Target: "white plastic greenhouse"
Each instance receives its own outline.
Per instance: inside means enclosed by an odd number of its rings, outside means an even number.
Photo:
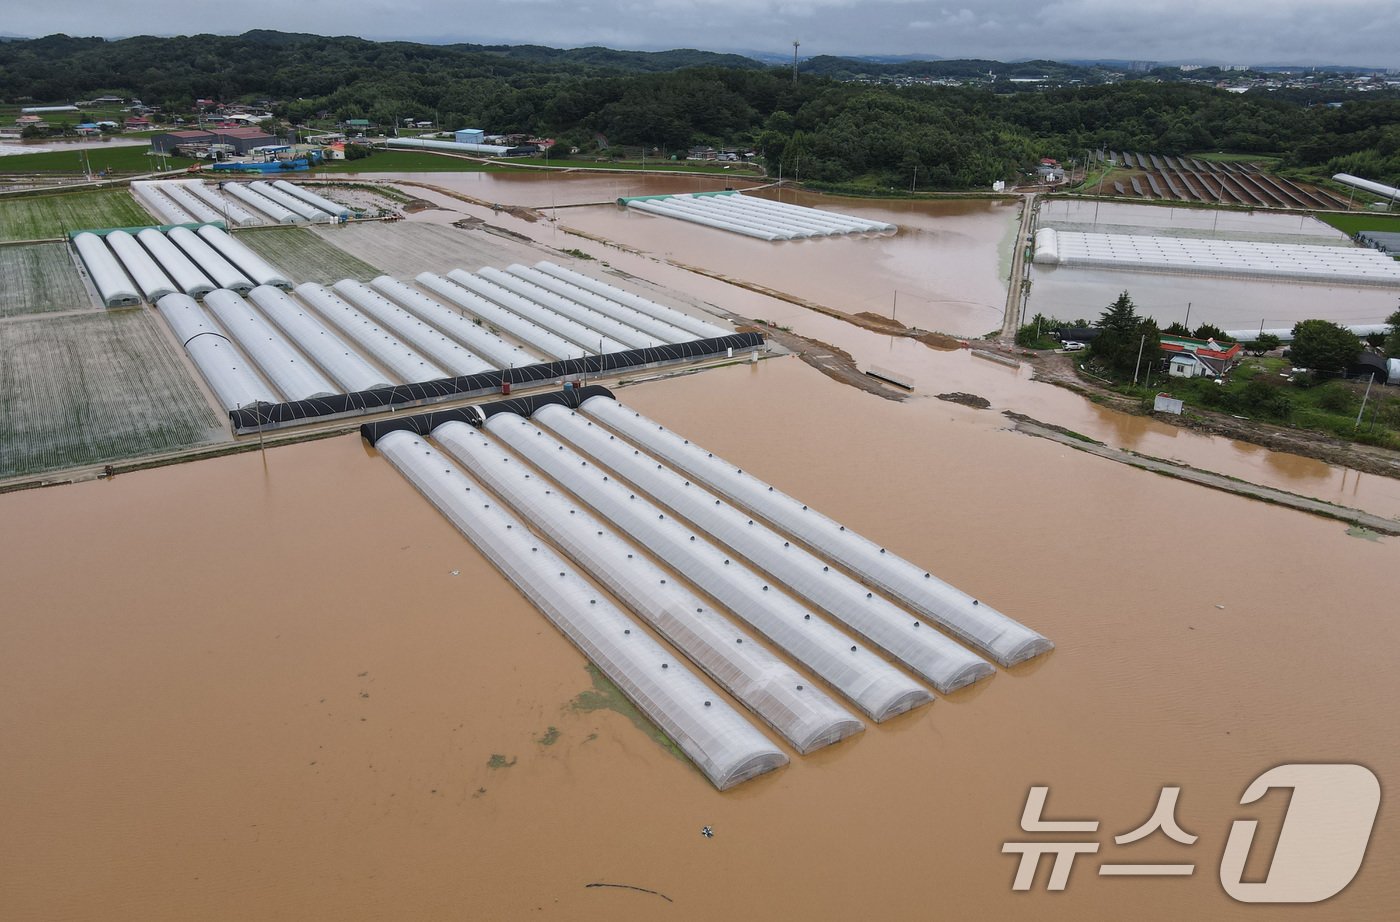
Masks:
[[[861,731],[864,726],[848,711],[702,599],[575,502],[557,486],[520,463],[513,463],[505,451],[476,429],[461,422],[449,422],[434,429],[431,437],[520,515],[717,682],[777,731],[799,752],[804,754]]]
[[[242,293],[248,292],[253,286],[252,282],[226,259],[190,229],[182,227],[174,227],[167,233],[167,237],[179,247],[218,287]]]
[[[136,306],[141,303],[141,297],[102,238],[92,233],[86,232],[75,235],[73,242],[104,305],[109,308]]]
[[[303,186],[297,185],[284,180],[276,180],[271,184],[275,188],[337,218],[348,219],[351,215],[350,209],[310,190]]]
[[[482,298],[487,299],[573,343],[582,349],[584,354],[604,354],[628,350],[627,345],[595,331],[576,321],[562,316],[532,301],[514,294],[498,285],[483,278],[460,269],[455,269],[448,273],[449,279]]]
[[[416,276],[417,283],[432,294],[454,304],[488,324],[504,332],[549,359],[581,358],[590,353],[531,320],[520,316],[467,290],[460,285],[432,273],[425,272]]]
[[[494,366],[419,318],[397,306],[378,292],[356,281],[347,279],[335,283],[332,288],[334,292],[384,329],[442,369],[455,376],[464,376],[494,370]]]
[[[743,557],[881,649],[945,694],[994,674],[994,667],[978,656],[791,541],[736,506],[722,501],[707,489],[687,479],[589,419],[559,404],[540,408],[531,419],[608,468]]]
[[[405,432],[393,432],[378,441],[378,450],[483,553],[563,634],[700,768],[720,791],[784,765],[788,758],[733,708],[611,602],[474,481],[423,440]]]
[[[878,722],[932,701],[932,693],[888,663],[884,658],[852,638],[692,528],[672,516],[525,419],[510,413],[497,413],[485,421],[484,429],[559,483],[637,543],[660,558],[779,647]]]
[[[227,224],[242,226],[261,224],[263,220],[199,180],[182,180],[177,182],[192,194],[212,207]]]
[[[655,348],[666,344],[665,340],[659,339],[627,323],[608,316],[582,304],[570,300],[494,267],[484,267],[477,272],[478,276],[518,296],[552,311],[562,317],[584,325],[596,335],[604,335],[629,348]]]
[[[131,184],[131,192],[140,204],[157,217],[159,224],[177,224],[191,222],[191,217],[172,201],[153,188],[150,182],[136,182]]]
[[[1141,235],[1082,233],[1044,228],[1037,231],[1035,261],[1040,264],[1255,278],[1282,278],[1314,282],[1386,286],[1400,285],[1400,263],[1382,253],[1367,247],[1286,244]]]
[[[249,300],[277,327],[336,382],[345,394],[393,386],[394,382],[368,362],[343,339],[284,292],[272,286],[260,286],[249,292]]]
[[[293,224],[303,220],[299,215],[270,198],[260,195],[243,183],[229,182],[223,186],[222,191],[250,206],[257,212],[269,216],[274,223]]]
[[[132,182],[133,190],[143,186],[157,196],[163,196],[172,202],[183,214],[179,222],[166,223],[184,223],[188,222],[209,223],[223,220],[223,216],[213,209],[206,203],[192,195],[182,182],[174,181],[154,181],[152,182]]]
[[[221,289],[208,293],[204,304],[214,315],[226,333],[261,372],[265,379],[280,391],[283,398],[294,401],[329,396],[338,392],[336,386],[317,368],[289,344],[285,337],[270,327],[259,314],[240,295],[228,290]]]
[[[728,335],[733,331],[719,325],[654,302],[626,290],[546,260],[537,262],[534,267],[538,271],[594,294],[658,318],[693,333],[699,338],[714,338]]]
[[[1047,638],[820,513],[614,400],[594,397],[584,402],[581,410],[753,514],[760,516],[855,573],[858,577],[887,592],[927,619],[1008,667],[1052,649],[1053,645]]]
[[[689,221],[766,240],[784,240],[861,233],[882,233],[896,231],[895,225],[743,195],[736,192],[716,192],[622,198],[618,202],[630,208]]]
[[[497,145],[474,144],[414,138],[393,138],[386,142],[387,147],[394,148],[438,150],[446,152],[469,154],[490,157],[498,157],[505,156],[511,148]]]
[[[125,231],[112,231],[106,235],[106,242],[121,261],[123,266],[149,302],[155,303],[165,296],[179,289],[160,268],[148,252],[140,246],[135,237]]]
[[[640,200],[631,200],[626,203],[628,208],[664,217],[671,217],[706,226],[768,241],[784,240],[791,239],[792,234],[770,229],[764,229],[732,221],[726,221],[719,218],[687,211],[677,205],[664,201]]]
[[[208,316],[203,308],[188,296],[177,292],[165,296],[157,302],[158,310],[177,337],[224,409],[231,411],[260,402],[275,403],[280,399],[259,375],[249,367],[245,359]]]
[[[195,298],[200,298],[212,291],[215,287],[199,268],[156,228],[145,228],[137,233],[136,237],[154,257],[161,267],[184,293]]]
[[[621,321],[666,343],[681,343],[708,337],[700,336],[679,326],[615,301],[608,299],[535,269],[518,264],[512,264],[505,270],[512,275],[536,287],[590,308],[599,313]]]
[[[378,326],[370,319],[324,287],[315,283],[304,283],[295,289],[296,295],[313,309],[316,314],[388,371],[399,378],[398,383],[416,383],[449,377],[448,373],[411,348],[402,343],[398,337]]]
[[[386,275],[371,280],[370,286],[411,313],[449,335],[498,369],[535,364],[541,361],[541,357],[514,343],[508,342],[459,310],[455,310],[405,283]]]
[[[290,280],[245,245],[220,228],[212,226],[198,228],[197,234],[202,238],[257,285],[271,285],[289,291],[292,287]]]
[[[1377,182],[1354,176],[1350,174],[1340,173],[1333,176],[1333,180],[1338,182],[1382,196],[1393,201],[1400,197],[1400,189]]]
[[[327,213],[293,195],[287,193],[265,181],[257,180],[249,183],[248,188],[259,195],[278,204],[302,218],[310,222],[326,222],[331,218]]]

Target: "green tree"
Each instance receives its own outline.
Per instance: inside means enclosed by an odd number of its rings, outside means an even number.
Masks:
[[[1154,321],[1140,316],[1128,292],[1124,290],[1115,302],[1104,311],[1096,325],[1101,330],[1090,346],[1090,356],[1118,378],[1131,378],[1140,368],[1139,359],[1149,367],[1156,361],[1160,348],[1160,331]]]
[[[1206,323],[1199,326],[1192,335],[1193,338],[1203,340],[1215,339],[1218,342],[1232,342],[1222,329],[1209,323]]]
[[[1317,319],[1298,322],[1293,329],[1294,340],[1290,350],[1294,366],[1309,368],[1316,375],[1333,375],[1343,372],[1361,350],[1361,340],[1354,334],[1333,322]]]
[[[1256,340],[1250,344],[1249,348],[1252,354],[1256,356],[1261,356],[1272,350],[1277,348],[1281,343],[1279,337],[1270,333],[1266,333],[1258,336]]]
[[[1387,355],[1392,358],[1400,358],[1400,310],[1397,310],[1388,317],[1386,322],[1389,326],[1389,332],[1385,344],[1385,350]]]

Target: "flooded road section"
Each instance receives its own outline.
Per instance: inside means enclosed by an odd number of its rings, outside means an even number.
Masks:
[[[594,259],[574,266],[592,273],[607,265],[746,317],[761,319],[849,352],[863,369],[874,364],[914,379],[917,397],[954,391],[972,392],[990,400],[997,416],[944,407],[948,414],[963,414],[978,425],[995,427],[1005,424],[998,411],[1009,409],[1079,432],[1113,446],[1385,516],[1400,517],[1400,481],[1370,475],[1228,439],[1196,433],[1148,418],[1106,410],[1063,388],[1032,381],[1029,365],[1015,370],[974,357],[966,351],[939,352],[913,340],[878,334],[797,305],[691,272],[665,262],[669,257],[639,243],[637,254],[567,234],[548,221],[530,222],[503,212],[496,213],[426,190],[419,190],[446,210],[420,212],[410,219],[447,223],[469,216],[483,219],[557,250],[571,249],[589,254]],[[754,253],[744,279],[771,285],[761,254],[775,245],[715,231],[739,252]],[[978,273],[964,275],[951,266],[946,281],[954,294],[971,295],[979,293]],[[845,266],[848,284],[877,284],[881,278],[860,261]],[[672,220],[677,229],[698,236],[710,231]],[[901,247],[901,237],[872,238],[871,244]],[[903,312],[908,300],[901,294],[897,319],[915,325]],[[843,243],[838,240],[806,241],[814,246]],[[827,208],[846,200],[821,198]],[[664,290],[653,293],[657,300],[668,301]],[[991,206],[986,201],[951,205]],[[978,227],[986,215],[969,219]],[[1014,232],[1014,219],[1005,225]]]
[[[723,795],[617,713],[570,706],[592,687],[580,655],[387,464],[353,436],[1,497],[0,736],[1,886],[8,920],[58,919],[552,918],[924,918],[936,915],[1063,920],[1113,917],[1128,903],[1137,919],[1259,919],[1271,913],[1229,900],[1215,878],[1231,820],[1260,817],[1262,837],[1278,828],[1279,798],[1241,808],[1244,786],[1280,762],[1362,761],[1387,785],[1400,775],[1400,752],[1387,702],[1400,695],[1394,656],[1400,630],[1386,602],[1400,590],[1396,540],[1358,541],[1339,524],[1171,481],[991,426],[965,424],[966,409],[931,400],[894,403],[833,383],[791,357],[620,389],[623,401],[1050,636],[1056,651]],[[1048,818],[1100,820],[1097,834],[1055,837],[1102,842],[1099,855],[1079,857],[1064,893],[1011,893],[1017,859],[1002,844],[1036,839],[1017,829],[1029,786],[1050,785]],[[1358,878],[1338,898],[1305,911],[1310,919],[1384,919],[1400,899],[1400,829],[1384,810]],[[1166,784],[1181,786],[1177,821],[1200,840],[1189,848],[1160,837],[1117,847],[1111,837],[1139,827]],[[1108,862],[1194,862],[1193,877],[1150,880],[1097,877]]]

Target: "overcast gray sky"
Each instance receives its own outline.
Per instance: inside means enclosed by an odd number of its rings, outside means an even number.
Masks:
[[[46,3],[25,3],[9,2],[0,29],[11,34],[129,35],[210,32],[233,34],[254,28],[412,40],[532,43],[563,47],[598,44],[618,48],[649,49],[691,47],[717,50],[758,49],[790,54],[792,39],[802,40],[801,54],[910,54],[1014,60],[1035,57],[1235,63],[1355,64],[1400,68],[1400,4],[1393,0],[1172,0],[1161,5],[1120,0],[704,0],[505,0],[489,3],[446,0],[232,0],[216,3],[163,0],[63,0]]]

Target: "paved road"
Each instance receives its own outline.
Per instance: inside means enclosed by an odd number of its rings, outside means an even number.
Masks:
[[[1008,293],[1000,339],[1007,344],[1014,344],[1016,332],[1020,325],[1020,316],[1022,300],[1022,279],[1025,271],[1024,256],[1036,205],[1036,193],[1024,195],[1020,225],[1016,242],[1013,248],[1013,260],[1009,278]]]

